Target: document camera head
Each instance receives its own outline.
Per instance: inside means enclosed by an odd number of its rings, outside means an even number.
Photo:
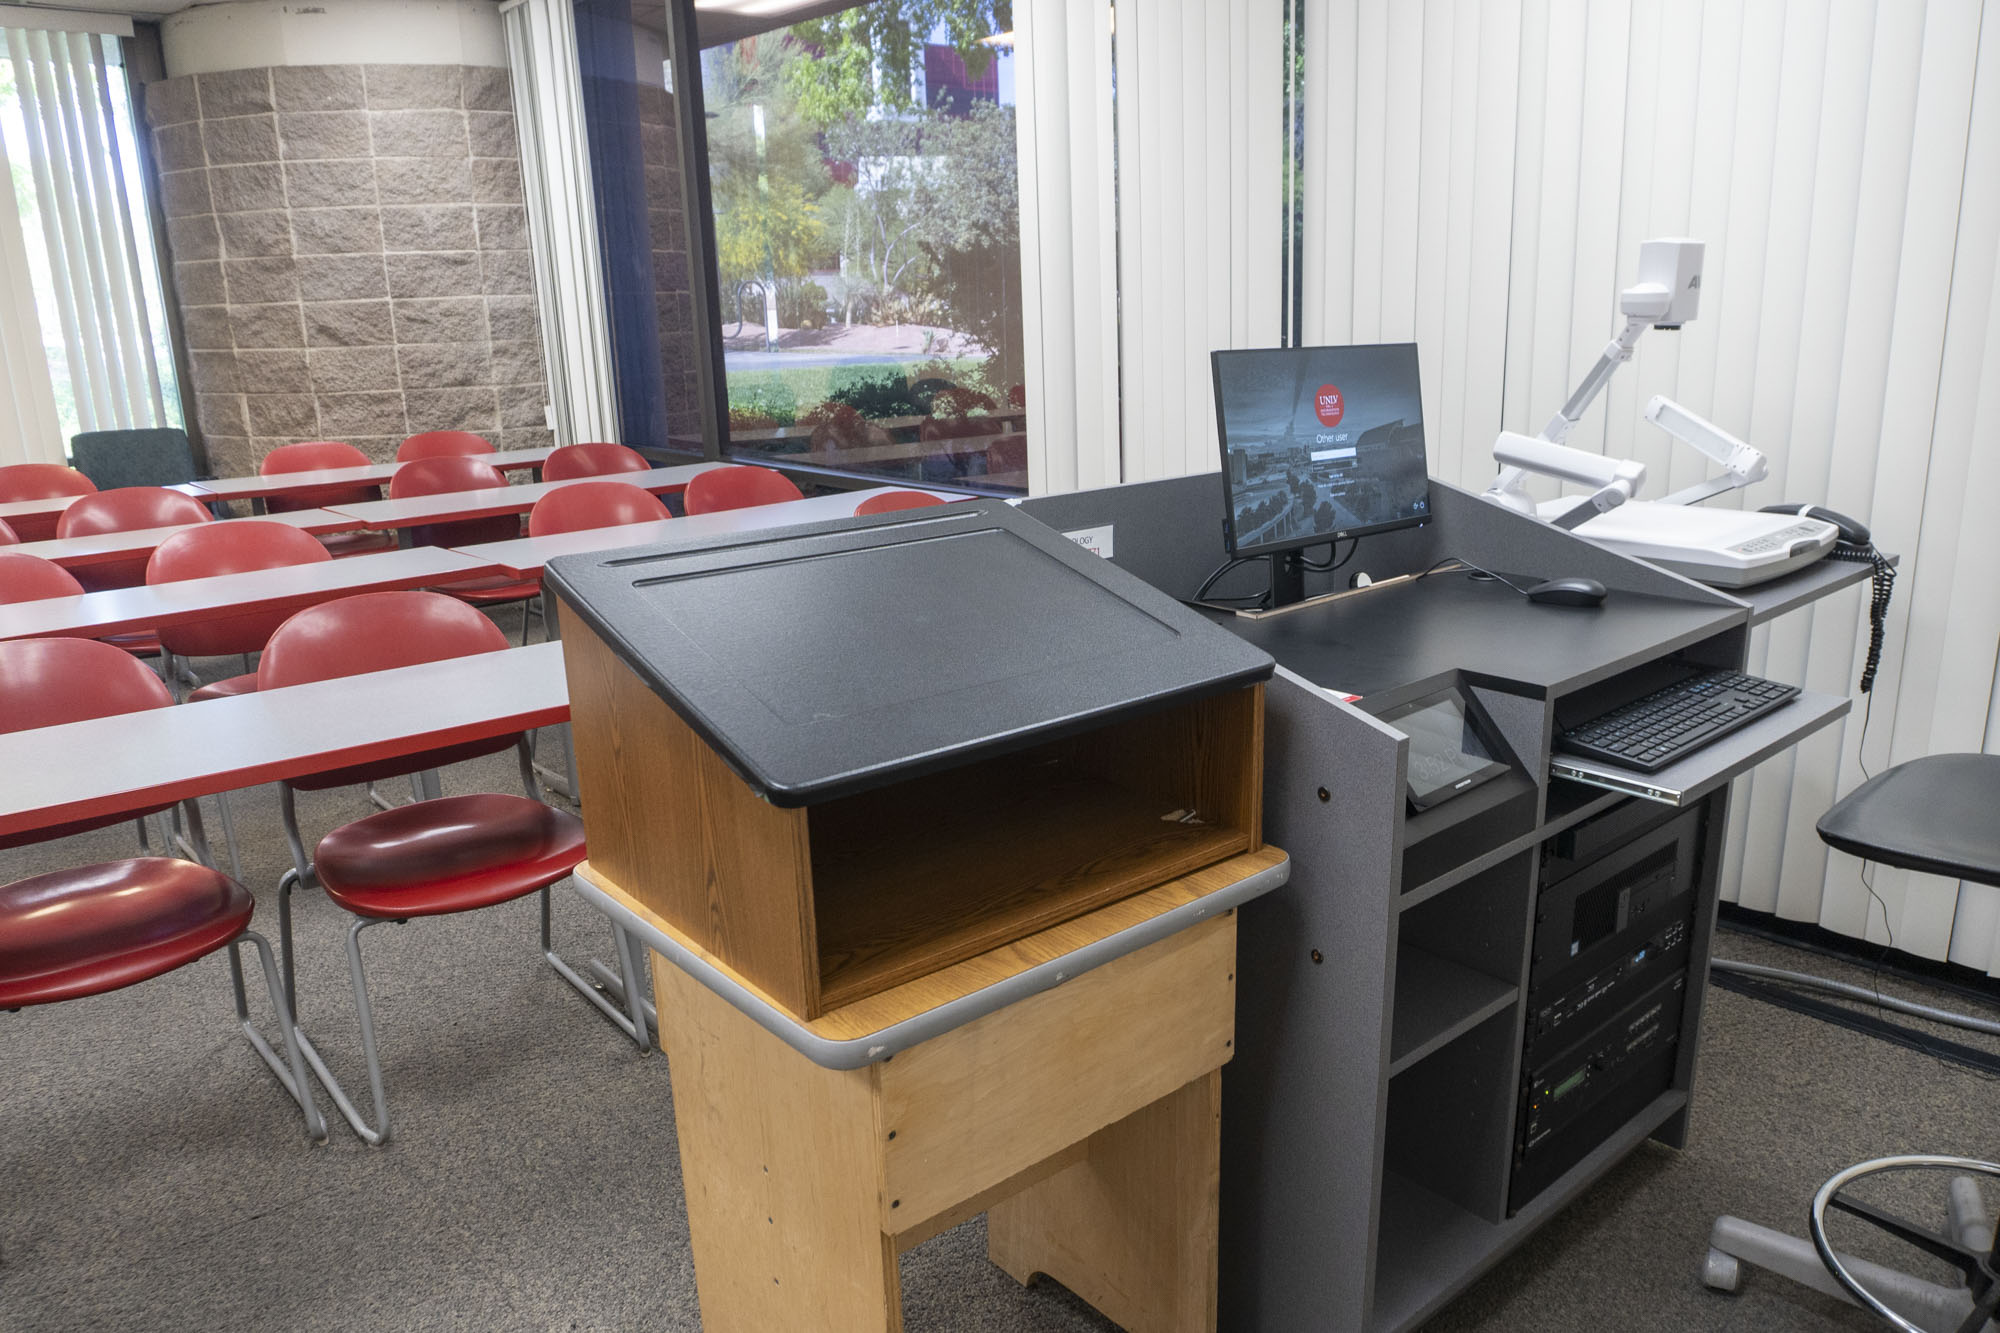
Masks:
[[[1648,320],[1657,328],[1676,329],[1696,316],[1698,310],[1704,243],[1682,237],[1649,240],[1641,244],[1638,283],[1621,292],[1620,309],[1626,316]]]

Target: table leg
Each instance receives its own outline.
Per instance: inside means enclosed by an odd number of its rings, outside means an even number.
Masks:
[[[881,1166],[870,1070],[836,1071],[814,1066],[662,958],[652,959],[663,1049],[667,1050],[703,1329],[708,1333],[766,1333],[826,1329],[849,1333],[900,1333],[902,1326],[896,1245],[880,1226]]]
[[[1091,1136],[1082,1161],[991,1206],[989,1213],[989,1257],[1024,1285],[1037,1272],[1054,1278],[1131,1333],[1211,1333],[1216,1328],[1221,1070],[1215,1070]]]

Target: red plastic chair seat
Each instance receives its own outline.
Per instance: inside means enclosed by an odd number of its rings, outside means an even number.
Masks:
[[[165,973],[224,947],[247,927],[255,904],[250,892],[226,876],[192,862],[166,858],[136,858],[58,871],[0,886],[0,1009],[54,1002],[116,990]]]
[[[495,575],[436,585],[433,590],[451,595],[473,604],[512,602],[539,595],[541,584],[539,579],[519,580],[503,575]]]
[[[395,534],[361,530],[351,532],[321,534],[319,540],[334,558],[343,558],[397,549],[399,544]]]
[[[320,841],[313,857],[313,869],[329,897],[355,915],[393,919],[460,912],[508,901],[546,887],[570,873],[586,854],[583,824],[577,817],[521,796],[479,794],[433,799],[377,813],[334,830]]]
[[[255,671],[222,679],[191,691],[187,697],[188,702],[244,695],[257,691],[258,678]]]

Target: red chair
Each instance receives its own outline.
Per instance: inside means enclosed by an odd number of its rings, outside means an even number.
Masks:
[[[31,554],[0,552],[0,604],[27,602],[63,596],[81,595],[85,589],[70,572],[54,562]]]
[[[21,540],[13,527],[4,520],[0,520],[0,546],[20,544]]]
[[[872,515],[897,511],[944,505],[946,501],[937,496],[922,492],[897,490],[882,492],[868,497],[855,507],[854,516]]]
[[[202,864],[162,857],[140,857],[46,873],[0,887],[0,1011],[108,993],[163,974],[227,949],[238,1021],[252,1045],[303,1111],[309,1135],[324,1139],[327,1130],[306,1081],[298,1037],[268,941],[249,928],[255,901],[241,884]],[[108,644],[85,639],[53,638],[0,642],[0,731],[25,730],[170,706],[173,698],[152,671]],[[256,946],[288,1056],[289,1070],[250,1021],[238,945],[246,941]],[[2,849],[100,828],[166,809],[124,810],[0,839]],[[184,801],[191,834],[203,859],[198,803]]]
[[[214,518],[205,506],[190,495],[160,487],[125,487],[81,496],[64,511],[55,527],[58,539],[209,522]],[[76,577],[88,591],[137,586],[144,582],[149,555],[81,567]]]
[[[440,455],[414,461],[399,469],[390,482],[389,497],[393,499],[504,487],[507,483],[500,473],[483,459],[462,455]],[[412,529],[413,544],[456,547],[516,539],[522,534],[519,515],[503,515],[427,525]],[[496,574],[437,585],[436,589],[478,606],[522,602],[522,643],[526,644],[529,616],[534,613],[528,602],[540,592],[540,578],[522,580]]]
[[[529,535],[537,537],[582,530],[670,519],[672,515],[663,502],[642,488],[622,481],[585,481],[550,492],[536,503],[529,516]]]
[[[252,571],[327,562],[333,557],[311,534],[284,524],[243,519],[192,528],[169,537],[153,553],[145,572],[148,585]],[[271,634],[293,614],[288,609],[227,616],[163,627],[158,634],[165,650],[183,658],[246,655],[261,651]],[[202,686],[189,695],[190,702],[251,692],[257,687],[254,672]]]
[[[377,1119],[373,1128],[362,1118],[302,1031],[300,1048],[358,1135],[371,1144],[387,1140],[389,1121],[359,940],[362,931],[375,923],[473,910],[541,892],[542,953],[552,967],[645,1048],[648,1040],[629,939],[618,940],[630,1015],[622,1015],[555,955],[550,945],[550,886],[568,876],[586,854],[582,821],[537,800],[531,746],[526,733],[463,742],[419,753],[361,763],[281,784],[281,809],[295,864],[280,883],[281,950],[286,992],[295,1001],[290,895],[295,886],[316,881],[330,899],[356,917],[347,935],[347,954]],[[359,595],[301,610],[273,634],[259,666],[259,688],[270,689],[505,649],[509,642],[491,621],[464,604],[428,591],[393,591]],[[438,797],[367,816],[322,836],[309,861],[297,822],[294,793],[409,774],[513,747],[527,797],[496,794]]]
[[[73,468],[55,464],[27,463],[0,467],[0,503],[91,494],[98,489],[87,476]],[[51,515],[16,519],[13,524],[22,542],[51,539],[55,534],[57,519]]]
[[[259,474],[265,477],[368,465],[372,460],[356,446],[335,440],[288,444],[268,452],[259,467]],[[371,483],[312,487],[264,499],[265,512],[275,513],[380,500],[381,488]],[[325,534],[316,539],[338,558],[397,548],[394,534],[364,531]]]
[[[687,514],[692,515],[765,505],[803,498],[801,491],[787,476],[771,469],[749,466],[728,466],[699,473],[690,480],[684,495],[684,509]]]
[[[424,431],[407,437],[399,447],[396,457],[400,463],[437,457],[477,455],[495,452],[494,447],[490,442],[475,433],[459,430]]]
[[[624,446],[611,443],[582,443],[555,449],[544,462],[542,468],[543,481],[553,481],[651,470],[651,464],[637,452]]]

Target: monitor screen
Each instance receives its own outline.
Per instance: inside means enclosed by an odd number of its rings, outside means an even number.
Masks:
[[[1226,545],[1233,556],[1281,552],[1335,539],[1421,523],[1428,518],[1428,479],[1416,345],[1407,343],[1335,347],[1217,351],[1212,357],[1227,509]]]

